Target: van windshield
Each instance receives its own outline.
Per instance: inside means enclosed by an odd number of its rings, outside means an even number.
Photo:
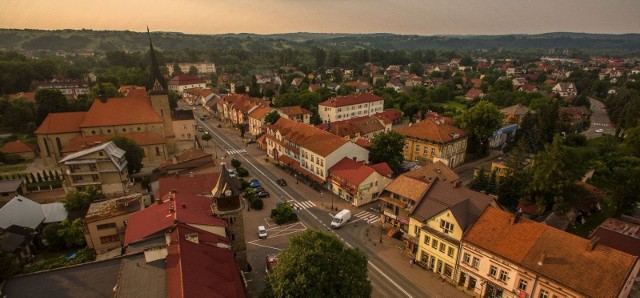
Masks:
[[[337,224],[341,223],[341,219],[338,218],[334,218],[332,222],[332,223],[336,223]]]

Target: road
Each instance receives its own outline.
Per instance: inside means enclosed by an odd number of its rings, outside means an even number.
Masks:
[[[300,221],[308,228],[328,231],[339,237],[347,246],[360,248],[367,254],[369,266],[369,276],[371,280],[375,297],[396,297],[400,295],[404,297],[433,297],[436,293],[426,293],[423,289],[404,277],[402,273],[382,260],[367,247],[360,236],[364,234],[369,225],[364,221],[355,221],[338,230],[329,229],[329,224],[332,218],[331,212],[327,209],[317,208],[303,208],[299,215]],[[276,195],[281,200],[290,202],[302,206],[311,202],[317,206],[324,204],[321,194],[313,197],[306,197],[295,189],[306,186],[302,184],[298,185],[289,182],[289,186],[282,187],[276,184],[275,180],[279,178],[273,170],[256,161],[254,157],[246,153],[244,145],[240,145],[242,140],[237,137],[228,135],[209,122],[200,120],[199,113],[195,118],[198,125],[206,130],[213,137],[212,141],[223,151],[236,153],[233,158],[239,159],[254,177],[259,179],[267,190],[271,190],[272,198]],[[277,250],[283,248],[282,242],[273,247]],[[265,258],[257,257],[257,263]],[[256,269],[262,270],[263,266]],[[249,244],[253,240],[248,239]]]
[[[604,134],[608,134],[612,135],[616,133],[616,129],[610,120],[603,103],[595,98],[589,97],[591,108],[592,114],[590,118],[591,124],[588,130],[587,129],[584,133],[589,139],[598,137]],[[601,129],[601,133],[597,131]]]

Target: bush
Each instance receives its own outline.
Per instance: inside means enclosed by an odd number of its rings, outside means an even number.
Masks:
[[[240,179],[240,181],[241,189],[245,189],[245,190],[250,187],[250,183],[247,181],[243,179]]]
[[[576,133],[571,133],[566,136],[565,141],[565,145],[574,147],[577,146],[586,146],[587,144],[587,139],[585,135]]]
[[[264,204],[261,198],[255,198],[255,197],[250,200],[250,206],[252,209],[261,210],[263,209]]]
[[[236,167],[237,175],[240,177],[247,177],[249,174],[248,170],[246,170],[246,169],[242,167],[238,167],[237,169]]]
[[[231,161],[231,165],[235,168],[237,168],[241,166],[241,162],[240,161],[236,159],[232,159]]]
[[[297,215],[292,205],[288,203],[281,203],[276,208],[271,210],[271,217],[278,225],[283,224],[291,222],[295,222],[298,221]]]

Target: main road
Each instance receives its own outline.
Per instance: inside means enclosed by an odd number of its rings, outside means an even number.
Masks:
[[[612,135],[616,133],[616,127],[612,123],[602,102],[592,97],[588,97],[590,101],[590,109],[592,113],[590,117],[590,128],[583,133],[590,139],[598,137],[604,134],[608,134]]]
[[[325,230],[334,234],[339,238],[349,247],[358,247],[367,254],[368,258],[369,273],[375,296],[384,297],[434,297],[437,293],[426,293],[423,288],[416,285],[405,277],[398,269],[391,266],[385,262],[363,243],[361,236],[368,227],[368,224],[356,225],[350,225],[348,229],[333,230],[329,228],[331,217],[330,213],[318,208],[306,208],[301,210],[299,218],[307,227],[318,230]],[[275,189],[284,196],[279,199],[300,204],[304,197],[292,187],[283,188],[274,182],[278,177],[270,169],[256,161],[253,157],[247,154],[236,154],[233,158],[240,158],[247,169],[264,184],[268,184],[268,188]],[[211,134],[213,140],[221,150],[228,152],[244,152],[245,146],[238,143],[219,129],[213,127],[211,123],[201,120],[201,115],[194,113],[197,124]]]

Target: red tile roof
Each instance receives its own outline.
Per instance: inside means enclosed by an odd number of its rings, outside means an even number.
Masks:
[[[171,242],[168,248],[168,253],[165,264],[166,272],[167,297],[247,297],[241,273],[234,256],[230,250],[202,243],[195,243],[186,239],[185,235],[190,232],[182,227],[178,227],[170,234]]]
[[[162,197],[173,189],[179,190],[182,193],[198,195],[205,194],[210,195],[212,190],[217,183],[220,173],[206,173],[208,174],[193,175],[193,177],[187,176],[174,176],[161,178],[159,181],[159,188],[158,192]]]
[[[27,100],[28,101],[36,103],[35,102],[35,92],[21,92],[14,94],[10,94],[9,97],[10,100],[14,100],[16,99],[23,98]]]
[[[386,162],[382,162],[384,163],[373,164],[375,165],[370,165],[371,169],[372,168],[381,175],[385,176],[389,176],[393,174],[393,171]]]
[[[174,77],[169,81],[168,85],[180,86],[181,85],[201,84],[205,84],[205,82],[201,79],[199,79],[196,75],[186,74],[181,74]]]
[[[480,96],[485,93],[480,89],[473,88],[469,90],[465,95],[466,98],[474,98],[478,96]]]
[[[68,143],[63,146],[62,151],[64,153],[69,153],[76,152],[104,143],[108,139],[115,135],[107,135],[85,136],[80,135],[71,139]],[[134,132],[136,133],[120,134],[119,135],[127,137],[134,140],[138,145],[143,146],[158,144],[164,144],[165,140],[160,136],[152,132]]]
[[[324,157],[328,156],[330,154],[348,142],[347,140],[317,128],[281,117],[277,122],[269,127],[269,129],[279,131],[283,138]],[[278,141],[270,136],[267,136],[268,139]]]
[[[398,128],[396,131],[406,137],[410,137],[442,144],[452,141],[459,138],[466,137],[466,133],[462,130],[454,126],[430,119],[426,119],[410,126]],[[455,139],[454,136],[458,136]]]
[[[150,98],[146,97],[133,96],[131,93],[140,89],[134,89],[129,92],[129,96],[124,98],[110,98],[105,102],[95,99],[85,118],[79,127],[96,127],[122,125],[161,123],[163,122],[162,118],[156,113],[151,104]],[[170,114],[170,111],[165,112]]]
[[[588,238],[598,237],[600,238],[599,243],[603,244],[636,256],[640,256],[640,225],[638,224],[617,219],[609,218],[599,226],[596,229]]]
[[[80,125],[83,121],[87,112],[66,112],[62,113],[49,113],[43,122],[38,128],[35,132],[35,134],[56,134],[61,133],[80,132]]]
[[[7,154],[21,153],[34,152],[35,150],[33,146],[34,145],[26,144],[18,140],[15,141],[9,142],[0,148],[0,152]]]
[[[278,111],[289,116],[294,116],[306,114],[313,114],[309,110],[305,109],[300,106],[289,106],[287,107],[283,107],[277,108]]]
[[[399,111],[394,109],[388,109],[384,111],[376,114],[374,116],[382,118],[389,122],[394,123],[402,119],[402,112]]]
[[[372,175],[375,171],[374,169],[364,164],[364,162],[357,162],[352,159],[345,157],[333,166],[328,170],[332,177],[334,176],[349,182],[349,184],[356,186],[360,185],[363,181]]]
[[[360,146],[366,149],[369,149],[372,144],[371,141],[363,138],[358,138],[353,142]]]
[[[351,95],[331,98],[319,104],[320,106],[337,107],[349,106],[352,105],[365,103],[369,103],[383,100],[383,98],[373,94],[361,94],[359,95]]]

